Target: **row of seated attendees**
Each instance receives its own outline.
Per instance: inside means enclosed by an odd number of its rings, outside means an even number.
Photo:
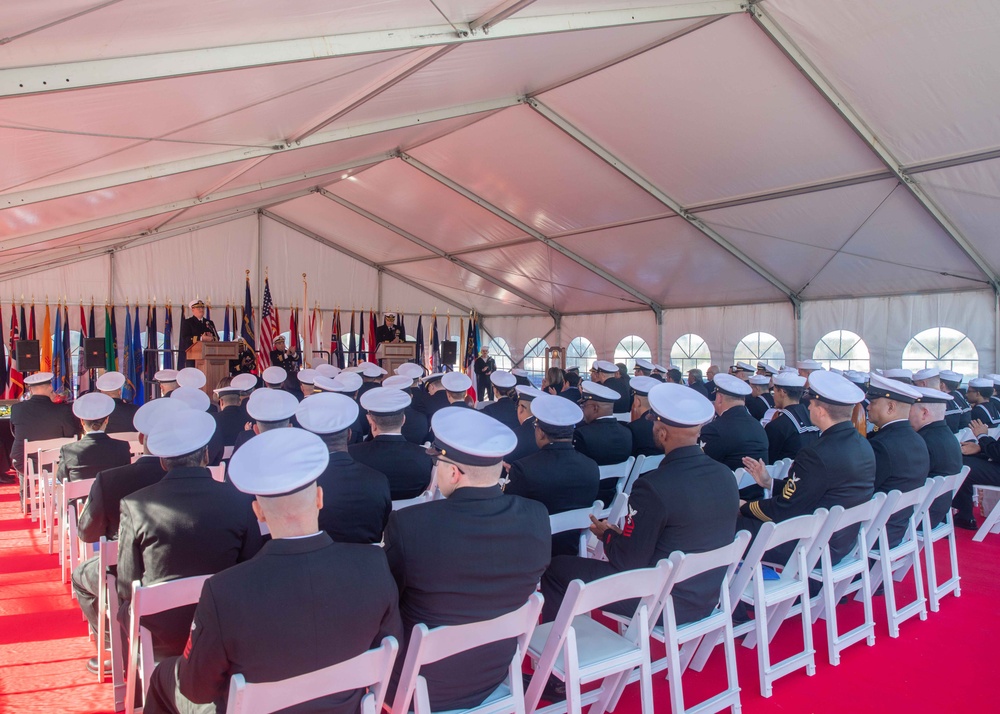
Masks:
[[[876,493],[919,488],[928,476],[957,474],[964,462],[974,469],[952,505],[945,495],[932,506],[932,523],[941,522],[954,504],[956,525],[976,527],[971,512],[972,483],[1000,483],[1000,446],[987,430],[1000,424],[992,378],[972,380],[968,392],[972,441],[961,444],[948,420],[960,396],[952,373],[864,375],[838,375],[809,360],[792,369],[740,364],[705,383],[694,369],[683,386],[680,371],[637,360],[636,375],[626,383],[615,364],[598,360],[584,382],[556,369],[537,390],[521,375],[496,370],[489,375],[498,398],[479,411],[469,405],[470,378],[460,373],[425,375],[419,364],[402,365],[392,377],[373,363],[342,371],[328,365],[298,372],[294,385],[280,367],[225,379],[216,390],[217,409],[204,391],[203,373],[190,368],[157,372],[161,397],[131,412],[146,454],[134,462],[107,433],[121,403],[117,373],[103,374],[97,391],[67,405],[51,403],[51,374],[27,378],[31,398],[14,406],[15,462],[22,471],[24,442],[84,432],[81,440],[64,446],[58,478],[95,479],[80,518],[81,539],[119,538],[119,621],[127,624],[133,579],[147,585],[193,575],[218,574],[208,580],[198,605],[148,618],[159,660],[146,711],[215,711],[224,705],[229,677],[240,671],[251,681],[273,681],[343,661],[394,635],[404,646],[412,626],[463,624],[492,618],[519,608],[541,582],[544,621],[553,620],[570,582],[654,565],[674,551],[703,552],[730,544],[735,533],[838,505],[852,508]],[[548,516],[614,498],[614,478],[601,482],[600,468],[639,455],[665,455],[659,466],[634,482],[624,523],[593,522],[608,561],[576,556],[577,535],[551,537]],[[507,643],[444,661],[425,671],[433,710],[471,707],[482,703],[505,677],[514,645]],[[710,572],[683,584],[674,594],[679,624],[701,618],[714,607],[723,573]],[[100,573],[94,557],[73,572],[73,589],[93,629]],[[834,564],[846,554],[856,534],[841,532],[829,543]],[[795,461],[784,480],[772,480],[764,466],[788,457]],[[415,498],[429,489],[440,498],[393,512],[392,502]],[[360,694],[323,704],[323,711],[355,711]],[[220,462],[231,446],[227,479],[215,482],[206,467]],[[889,523],[890,545],[901,538],[907,515],[898,515]],[[733,469],[746,468],[757,484],[738,491]],[[626,394],[628,422],[615,417]],[[855,423],[860,409],[871,429]],[[554,681],[545,698],[562,694]],[[636,603],[619,603],[623,615]]]

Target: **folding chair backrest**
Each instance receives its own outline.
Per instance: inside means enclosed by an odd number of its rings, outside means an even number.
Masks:
[[[963,466],[960,472],[948,476],[936,477],[942,479],[944,483],[943,489],[937,495],[950,491],[954,497],[964,482],[970,470],[970,466]]]
[[[838,527],[841,520],[846,509],[840,505],[836,505],[829,509],[828,515],[821,528],[814,538],[806,554],[806,568],[811,571],[815,568],[821,557],[824,549]]]
[[[234,452],[235,448],[234,446],[225,446],[223,452],[222,459],[228,461],[232,456]]]
[[[561,621],[574,618],[618,601],[633,599],[648,600],[650,604],[660,595],[674,567],[669,560],[663,559],[655,567],[624,571],[585,584],[581,581],[575,580],[570,583],[556,619],[555,629],[559,629]]]
[[[111,438],[117,440],[129,442],[139,442],[139,432],[115,432],[106,434]]]
[[[429,490],[412,499],[405,499],[392,501],[392,510],[395,511],[401,510],[408,507],[431,501],[433,498],[433,492]]]
[[[748,549],[744,554],[738,571],[734,573],[730,581],[730,601],[734,604],[739,602],[764,554],[768,549],[771,538],[778,524],[772,521],[763,523]]]
[[[131,605],[132,611],[137,617],[144,617],[182,606],[198,603],[204,583],[211,575],[200,575],[169,581],[143,587],[139,581],[133,581],[133,593]]]
[[[654,456],[646,456],[639,471],[639,475],[644,474],[654,470],[659,467],[664,458],[664,454],[659,454]]]
[[[549,516],[551,531],[552,535],[572,530],[578,530],[587,529],[591,525],[590,516],[599,513],[602,508],[602,501],[595,501],[590,507],[571,510]]]
[[[73,437],[57,437],[59,438],[31,441],[25,441],[24,448],[24,454],[29,454],[44,450],[59,449],[64,445],[77,440]]]
[[[888,517],[888,513],[885,514],[885,518],[881,518],[887,498],[887,494],[879,492],[874,494],[873,499],[843,511],[837,521],[834,532],[838,532],[853,526],[860,526],[864,529],[866,536],[866,547],[871,549]],[[858,549],[856,544],[853,554],[856,558]]]
[[[905,492],[898,492],[899,496],[895,500],[892,513],[894,514],[906,508],[911,507],[919,511],[920,507],[924,505],[928,498],[934,487],[934,479],[928,478],[922,487]]]
[[[92,478],[90,479],[83,479],[74,481],[70,480],[62,482],[61,486],[64,499],[61,502],[63,509],[69,510],[71,500],[88,497],[92,486],[96,479]]]
[[[386,688],[398,650],[398,643],[394,637],[386,637],[379,648],[371,650],[343,662],[318,670],[276,682],[256,683],[247,683],[242,674],[236,674],[231,678],[227,708],[228,714],[267,714],[336,693],[368,688],[369,692],[363,696],[361,710],[363,714],[378,714],[382,710]]]
[[[821,507],[812,514],[797,517],[778,523],[772,534],[768,544],[769,550],[790,542],[797,541],[797,547],[793,549],[785,563],[780,563],[783,567],[780,575],[781,579],[789,579],[802,575],[798,570],[798,560],[795,553],[801,548],[808,555],[813,542],[829,518],[829,511]]]
[[[605,465],[599,466],[600,472],[600,478],[602,481],[608,479],[617,478],[619,484],[624,488],[625,480],[626,482],[636,458],[630,456],[626,461],[616,464]]]
[[[674,565],[670,580],[672,586],[708,571],[724,567],[729,568],[729,578],[738,564],[751,537],[749,533],[741,530],[730,544],[716,549],[700,553],[683,553],[679,551],[672,553],[669,559]]]
[[[208,466],[213,480],[220,482],[225,482],[225,465],[222,464],[214,466]]]

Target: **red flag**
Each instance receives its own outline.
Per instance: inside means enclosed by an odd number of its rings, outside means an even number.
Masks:
[[[23,392],[23,374],[17,369],[16,362],[16,345],[18,338],[18,321],[16,312],[12,303],[12,309],[10,325],[8,361],[9,385],[6,392],[6,399],[19,399]]]
[[[265,277],[264,293],[261,311],[261,335],[260,350],[258,356],[258,365],[263,370],[270,366],[270,354],[274,347],[274,342],[280,333],[280,329],[277,311],[274,307],[267,277]]]
[[[298,330],[297,309],[293,308],[290,310],[289,323],[289,335],[287,347],[290,349],[294,349],[297,354],[299,348],[298,335]]]
[[[375,338],[376,332],[376,321],[375,312],[373,309],[369,314],[369,322],[368,355],[367,360],[374,363],[376,360],[376,342]]]

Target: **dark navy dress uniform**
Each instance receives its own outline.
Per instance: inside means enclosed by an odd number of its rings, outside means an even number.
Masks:
[[[306,538],[272,540],[251,560],[217,574],[205,583],[196,611],[189,642],[181,658],[164,660],[155,672],[146,711],[152,714],[174,710],[176,684],[185,698],[196,703],[214,703],[219,712],[225,711],[231,676],[241,674],[250,682],[278,681],[343,662],[380,645],[384,637],[402,638],[395,586],[381,548],[334,542],[324,532]],[[365,691],[357,690],[322,698],[283,711],[300,713],[355,714]]]
[[[645,414],[625,425],[632,434],[632,455],[637,456],[641,455],[646,456],[657,456],[663,453],[661,449],[656,446],[653,437],[653,422],[647,419]]]
[[[964,395],[956,389],[948,393],[953,397],[953,401],[947,405],[945,416],[945,420],[952,433],[956,433],[969,426],[972,416],[971,417],[972,408],[969,404]]]
[[[989,428],[994,428],[1000,426],[1000,409],[994,401],[991,400],[984,403],[978,404],[971,408],[970,421],[975,420],[982,421]]]
[[[600,417],[592,422],[579,425],[575,431],[573,441],[576,450],[594,460],[599,466],[619,464],[631,458],[633,448],[632,433],[628,427],[613,417]],[[607,507],[615,497],[615,489],[618,477],[602,480],[599,497]]]
[[[407,638],[416,623],[424,623],[429,627],[470,623],[491,619],[522,607],[534,590],[550,559],[551,540],[549,520],[544,506],[538,502],[504,494],[499,486],[458,489],[448,498],[392,512],[385,534],[385,552],[398,587],[404,634]],[[475,707],[484,701],[506,679],[515,644],[508,641],[480,647],[421,669],[427,682],[431,708],[435,711]],[[397,662],[397,673],[403,659],[402,649]]]
[[[323,473],[318,476],[317,483],[324,491],[323,507],[319,514],[319,527],[328,534],[335,542],[369,544],[381,542],[384,529],[392,508],[389,483],[385,475],[376,470],[354,460],[348,453],[336,452],[329,454],[329,464]]]
[[[521,424],[513,430],[517,438],[517,444],[514,450],[503,459],[509,464],[536,452],[540,450],[535,439],[535,425],[536,419],[532,416],[527,419]]]
[[[100,471],[126,465],[131,462],[131,449],[128,442],[114,439],[102,432],[90,432],[77,441],[66,444],[60,448],[60,461],[56,475],[57,481],[94,479]]]
[[[600,485],[600,471],[598,465],[591,459],[576,451],[571,442],[563,441],[548,444],[535,453],[512,463],[504,492],[509,495],[522,496],[542,503],[550,515],[572,510],[591,507],[597,498]],[[553,536],[552,555],[578,553],[579,531],[568,531]]]
[[[1000,486],[1000,442],[988,435],[983,435],[977,440],[981,450],[979,454],[963,456],[963,463],[971,468],[969,473],[955,497],[952,505],[958,510],[955,516],[956,520],[962,519],[967,521],[973,518],[972,497],[976,484]]]
[[[731,471],[708,457],[696,446],[684,446],[667,453],[659,467],[635,482],[628,504],[628,514],[621,535],[610,530],[605,533],[604,547],[608,562],[565,555],[555,558],[542,580],[543,621],[554,620],[570,582],[576,578],[589,582],[618,572],[654,566],[673,552],[698,553],[729,545],[735,536],[739,502],[737,487]],[[718,603],[719,592],[725,573],[724,569],[710,571],[678,585],[673,592],[678,624],[694,621],[708,615]],[[609,606],[610,611],[631,615],[635,609],[635,600]]]
[[[18,472],[24,473],[24,442],[60,438],[75,437],[80,431],[80,425],[68,403],[56,403],[41,394],[11,405],[10,422],[14,438],[11,453],[12,463]]]
[[[231,405],[225,407],[218,412],[212,415],[216,422],[216,434],[223,446],[234,446],[239,436],[245,429],[245,425],[250,420],[244,408],[240,405]]]
[[[431,459],[424,448],[408,441],[402,435],[382,434],[370,441],[349,445],[349,454],[353,460],[383,474],[387,480],[392,500],[401,500],[415,498],[427,489],[430,483],[433,465]]]
[[[759,421],[753,418],[744,406],[734,406],[724,412],[711,422],[702,427],[700,440],[704,445],[704,453],[734,471],[743,466],[742,459],[748,457],[755,459],[768,459],[768,438]]]
[[[908,420],[899,420],[890,423],[872,432],[868,439],[874,453],[876,464],[875,491],[885,493],[895,490],[906,492],[922,487],[926,481],[930,466],[928,450],[924,441],[913,429]],[[895,547],[904,535],[913,509],[909,508],[892,515],[886,525],[886,530],[890,547]]]
[[[771,521],[781,522],[798,516],[811,514],[818,508],[830,508],[838,504],[849,509],[873,498],[876,469],[874,451],[866,439],[860,435],[849,421],[836,423],[822,433],[815,443],[799,452],[786,479],[774,481],[771,498],[749,501],[741,507],[737,529],[757,533],[762,522]],[[835,565],[852,549],[857,536],[857,527],[836,532],[830,540],[831,557]]]
[[[105,433],[121,433],[136,432],[133,422],[134,416],[138,410],[139,406],[124,401],[120,398],[114,398],[115,405],[114,409],[108,418],[108,422],[105,429]]]
[[[612,377],[605,380],[602,385],[619,393],[622,396],[614,403],[613,414],[630,413],[632,401],[631,388],[627,380],[621,377]]]
[[[916,433],[924,440],[929,456],[929,477],[948,476],[958,473],[964,467],[961,447],[946,421],[935,421],[924,426]],[[934,527],[944,521],[951,508],[952,496],[950,491],[939,496],[933,502],[929,510],[931,526]]]
[[[401,430],[403,436],[408,442],[420,446],[428,440],[429,432],[429,422],[426,415],[416,410],[412,405],[404,409],[405,420]]]
[[[200,319],[192,315],[184,319],[180,324],[178,365],[177,370],[183,369],[188,366],[193,366],[186,357],[186,350],[193,345],[196,339],[200,340],[203,335],[210,334],[218,341],[218,333],[213,321],[206,318]]]
[[[819,428],[812,425],[808,412],[808,408],[801,404],[792,404],[787,407],[778,411],[764,429],[768,442],[768,454],[766,463],[773,464],[786,458],[794,459],[800,450],[814,443],[819,437]]]
[[[486,406],[482,409],[483,413],[499,421],[511,429],[516,431],[519,425],[517,414],[517,406],[515,401],[508,397],[499,397],[496,401]]]
[[[757,396],[750,396],[746,398],[746,407],[751,416],[759,422],[765,415],[768,410],[774,408],[774,399],[772,394],[765,392]]]

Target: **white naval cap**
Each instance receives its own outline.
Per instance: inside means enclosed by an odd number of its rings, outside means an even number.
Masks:
[[[534,386],[522,385],[518,385],[516,388],[518,399],[522,401],[531,402],[538,397],[547,394]]]
[[[47,382],[51,382],[54,376],[52,372],[37,372],[24,378],[24,385],[31,386],[40,385]]]
[[[674,365],[671,365],[668,367],[658,364],[654,364],[653,372],[658,372],[664,374],[670,370],[668,369],[675,369]]]
[[[993,380],[986,378],[974,378],[969,381],[969,387],[979,389],[992,389],[994,386]]]
[[[949,382],[960,384],[963,379],[963,375],[957,372],[950,370],[941,370],[939,376],[943,380]]]
[[[759,386],[764,386],[769,385],[771,381],[771,377],[764,375],[754,375],[749,378],[749,384]]]
[[[329,463],[329,450],[317,435],[301,429],[279,429],[269,431],[255,436],[245,443],[232,457],[228,472],[233,485],[244,493],[265,497],[274,497],[291,494],[315,482],[326,469]]]
[[[903,382],[873,373],[870,376],[867,396],[869,400],[881,398],[886,398],[906,404],[912,404],[920,398],[920,393],[912,386]]]
[[[238,389],[242,392],[253,390],[257,385],[257,380],[256,375],[245,373],[232,377],[231,386]]]
[[[818,361],[814,359],[808,359],[797,362],[797,368],[800,370],[816,371],[822,369],[822,364]]]
[[[375,378],[388,374],[388,371],[376,365],[368,365],[363,368],[362,373],[364,377]]]
[[[674,427],[688,428],[705,424],[715,416],[715,410],[712,402],[695,390],[684,385],[672,383],[662,383],[651,389],[648,395],[651,409],[657,420]]]
[[[938,368],[925,368],[914,373],[911,377],[915,380],[924,380],[941,376],[941,370]]]
[[[657,366],[649,360],[641,358],[637,358],[635,361],[635,366],[643,370],[652,372]]]
[[[809,376],[810,391],[814,393],[819,401],[841,406],[850,406],[861,402],[865,397],[865,393],[854,384],[844,377],[825,370],[818,370]]]
[[[511,373],[516,377],[523,377],[527,378],[529,375],[525,369],[521,368],[512,368]]]
[[[186,367],[177,372],[176,381],[181,388],[188,387],[198,389],[202,389],[205,385],[207,380],[205,375],[202,371],[192,367]]]
[[[342,370],[338,367],[334,365],[326,363],[321,363],[316,366],[315,370],[318,376],[321,376],[331,378],[335,378]]]
[[[209,408],[211,401],[207,394],[200,389],[192,387],[180,387],[169,394],[169,398],[178,399],[191,409],[201,412],[205,412]]]
[[[162,421],[177,418],[184,418],[177,415],[191,411],[189,407],[181,400],[176,400],[172,398],[162,398],[146,402],[136,411],[133,417],[133,425],[136,431],[146,435],[150,434],[153,428]]]
[[[303,384],[312,385],[317,375],[316,370],[309,368],[311,369],[303,369],[298,372],[297,377],[298,381]]]
[[[188,308],[193,309],[196,307],[205,307],[205,302],[200,299],[196,298],[188,303]]]
[[[319,375],[315,377],[313,384],[313,393],[322,392],[338,392],[338,386],[334,378]]]
[[[906,379],[907,380],[912,380],[913,376],[912,370],[900,368],[896,368],[892,369],[884,370],[884,377],[894,380]]]
[[[735,365],[738,371],[745,371],[754,372],[756,367],[746,362],[742,361],[738,361]]]
[[[583,401],[592,400],[604,403],[613,403],[621,399],[621,394],[614,390],[601,384],[590,381],[581,382],[581,392]]]
[[[360,410],[355,400],[343,394],[331,393],[322,393],[309,396],[299,404],[295,411],[296,420],[302,428],[317,434],[331,434],[343,431],[352,426],[357,420]]]
[[[176,416],[180,418],[164,418],[156,420],[145,442],[151,454],[164,458],[172,458],[192,453],[204,447],[211,441],[216,429],[216,421],[212,416],[202,411],[190,411]]]
[[[758,366],[763,368],[767,374],[772,375],[772,376],[778,374],[781,370],[773,365],[768,363],[764,363]]]
[[[995,386],[1000,384],[1000,374],[985,374],[985,378],[992,380]]]
[[[217,388],[212,390],[214,394],[220,397],[228,395],[238,394],[242,393],[243,390],[237,387],[233,387],[231,382],[229,386]]]
[[[442,385],[446,391],[453,392],[466,392],[472,385],[471,379],[463,373],[459,372],[448,372],[441,378]]]
[[[161,383],[167,383],[176,382],[178,371],[171,369],[163,369],[156,372],[153,377],[154,381]]]
[[[445,373],[441,372],[433,372],[421,378],[420,381],[425,384],[430,384],[441,379]]]
[[[655,386],[662,383],[661,381],[652,377],[644,376],[638,376],[630,378],[629,383],[632,390],[641,396],[647,396],[650,390]]]
[[[398,375],[409,377],[409,378],[414,380],[419,379],[423,376],[424,370],[421,365],[412,362],[408,362],[400,365],[393,371]]]
[[[373,366],[377,367],[378,365],[376,363],[368,361],[363,361],[357,364],[358,371],[362,371],[368,367]]]
[[[413,378],[401,374],[397,374],[385,378],[381,383],[383,387],[391,388],[399,390],[412,388],[413,384]]]
[[[539,422],[552,427],[573,427],[583,421],[584,417],[582,409],[576,404],[569,400],[559,396],[543,393],[532,402],[532,414]]]
[[[402,413],[410,404],[412,400],[409,394],[397,388],[385,387],[379,387],[366,391],[359,399],[361,407],[374,414],[385,416]]]
[[[294,415],[299,403],[295,396],[283,390],[274,389],[256,390],[247,401],[247,414],[255,420],[266,422],[277,422],[289,419]]]
[[[490,375],[490,380],[492,384],[499,388],[510,388],[516,386],[516,377],[510,372],[502,370],[497,370]]]
[[[713,382],[716,388],[716,391],[732,397],[742,397],[749,396],[752,392],[751,387],[744,381],[732,375],[720,372],[713,377]]]
[[[868,381],[869,378],[867,373],[854,370],[849,370],[844,373],[844,375],[847,379],[852,382],[859,385],[865,385]]]
[[[915,390],[919,392],[921,396],[917,401],[920,403],[946,403],[954,401],[954,396],[939,390],[923,387],[914,387]]]
[[[797,374],[797,372],[782,372],[774,376],[774,384],[776,387],[791,388],[801,388],[805,386],[807,379],[804,377]]]
[[[435,412],[431,420],[431,428],[434,434],[433,447],[449,460],[472,466],[488,466],[497,464],[516,447],[517,438],[512,430],[497,420],[481,412],[457,407],[445,407]]]
[[[109,371],[98,377],[96,384],[98,390],[102,392],[113,392],[122,388],[126,381],[125,375],[117,371]]]
[[[799,371],[795,367],[786,365],[779,369],[779,373],[796,373]]]
[[[102,420],[113,412],[115,407],[114,399],[100,392],[85,394],[74,401],[72,407],[72,411],[75,416],[81,420],[92,421]]]
[[[614,363],[604,360],[596,360],[593,364],[592,369],[599,372],[612,374],[620,372],[618,368]]]
[[[272,366],[265,369],[262,374],[262,378],[266,385],[282,385],[286,380],[288,375],[285,369],[277,366]]]
[[[358,373],[343,371],[333,381],[333,391],[346,394],[352,394],[358,391],[363,383],[362,377]]]

